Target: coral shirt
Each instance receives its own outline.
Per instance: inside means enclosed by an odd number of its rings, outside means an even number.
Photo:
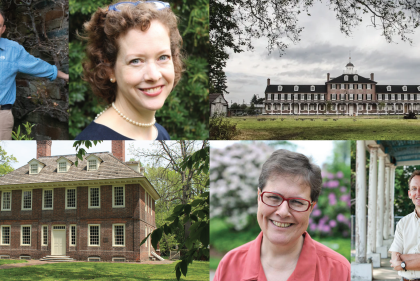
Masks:
[[[295,270],[287,281],[324,281],[328,280],[335,281],[350,281],[350,263],[346,258],[327,247],[313,240],[307,232],[304,233],[305,238],[302,250],[299,257]],[[219,264],[213,281],[229,281],[233,280],[244,281],[249,281],[254,280],[263,281],[267,281],[260,259],[260,252],[263,233],[261,232],[256,240],[252,241],[233,250],[225,255]]]

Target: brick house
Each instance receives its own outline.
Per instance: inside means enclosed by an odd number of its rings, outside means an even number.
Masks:
[[[146,235],[155,229],[155,200],[159,199],[158,193],[143,174],[144,170],[140,167],[138,162],[125,162],[125,141],[112,141],[112,153],[106,152],[88,154],[76,167],[74,163],[76,159],[76,155],[51,156],[51,141],[37,141],[37,158],[30,161],[22,167],[0,178],[0,196],[1,200],[0,219],[0,257],[5,258],[24,258],[39,259],[48,255],[59,256],[68,256],[76,260],[127,261],[141,261],[148,260],[153,250],[149,241],[140,247],[140,243]]]
[[[374,75],[372,72],[368,78],[358,75],[354,68],[353,64],[349,61],[343,74],[333,79],[328,72],[325,85],[271,85],[268,78],[265,93],[264,109],[263,114],[280,114],[311,115],[326,114],[355,116],[359,115],[380,114],[404,114],[410,111],[418,113],[420,110],[420,85],[378,85],[374,80]],[[330,110],[328,110],[328,104],[330,104]]]

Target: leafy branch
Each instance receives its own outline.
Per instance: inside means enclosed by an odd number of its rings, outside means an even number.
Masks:
[[[78,162],[79,158],[82,162],[83,160],[83,158],[86,154],[86,150],[80,146],[84,146],[83,145],[88,149],[94,145],[95,145],[96,147],[97,143],[101,143],[104,141],[100,140],[94,140],[92,141],[84,140],[82,141],[75,141],[73,145],[73,147],[75,147],[77,155],[76,153],[76,156],[77,158],[75,162],[75,166],[77,167],[78,166]]]

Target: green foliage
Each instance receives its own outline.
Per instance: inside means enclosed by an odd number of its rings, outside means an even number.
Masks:
[[[101,143],[103,141],[101,140],[95,140],[91,141],[85,140],[87,141],[82,140],[84,141],[75,141],[73,145],[73,147],[75,147],[76,152],[76,156],[77,158],[75,162],[75,165],[77,168],[79,159],[83,161],[83,157],[86,155],[86,150],[81,146],[85,146],[87,150],[88,149],[94,145],[96,146],[97,143]]]
[[[12,264],[21,263],[25,263],[28,261],[24,260],[19,260],[5,259],[1,259],[0,262],[0,266],[6,264]]]
[[[394,206],[394,216],[404,216],[412,212],[414,208],[412,201],[408,196],[408,180],[411,175],[415,170],[419,170],[420,166],[397,166],[395,172],[395,183]]]
[[[8,156],[6,151],[0,146],[0,176],[2,176],[9,173],[15,169],[9,164],[17,162],[17,159],[12,155]]]
[[[171,8],[180,20],[179,29],[182,36],[186,70],[178,84],[170,94],[162,108],[156,112],[156,117],[159,123],[166,128],[172,139],[208,139],[208,120],[209,116],[208,95],[208,67],[207,59],[209,35],[209,5],[208,0],[176,0],[171,2]],[[70,109],[69,132],[73,138],[82,131],[87,125],[91,123],[96,115],[103,110],[106,105],[93,95],[88,84],[81,79],[82,71],[82,62],[85,58],[85,42],[80,42],[76,35],[77,31],[83,35],[83,23],[89,20],[92,14],[97,8],[109,5],[113,1],[97,0],[70,0],[70,42],[69,46],[70,52],[70,92],[69,97]]]
[[[237,130],[236,125],[228,119],[226,118],[222,115],[215,114],[210,118],[209,129],[209,135],[210,139],[215,140],[231,140],[236,136],[239,134],[239,130]]]
[[[30,137],[30,135],[32,131],[32,128],[36,125],[28,123],[27,121],[24,125],[23,123],[26,133],[27,134],[21,134],[20,125],[18,127],[17,131],[12,131],[12,138],[15,140],[32,140],[34,139]]]

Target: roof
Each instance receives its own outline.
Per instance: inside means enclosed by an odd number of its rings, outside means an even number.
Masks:
[[[342,74],[340,76],[330,80],[331,81],[327,81],[326,84],[331,83],[376,83],[374,84],[378,83],[374,81],[366,78],[357,74]],[[344,80],[344,76],[348,76],[348,81],[346,81]],[[354,80],[354,76],[358,76],[358,80],[356,81]]]
[[[268,85],[266,88],[265,93],[325,93],[327,92],[326,87],[325,85]],[[278,91],[278,86],[283,86],[282,91]],[[299,86],[298,91],[294,91],[294,86]],[[311,86],[315,86],[315,91],[311,91],[310,88]]]
[[[396,164],[397,166],[410,165],[420,165],[420,141],[414,141],[403,140],[399,141],[375,141],[384,148],[384,152],[390,156],[390,162]]]
[[[418,88],[420,85],[377,85],[376,88],[376,93],[396,93],[400,94],[409,93],[416,93],[420,94],[420,92]],[[402,88],[403,86],[407,86],[407,91],[403,91]],[[387,86],[391,86],[391,91],[387,91]]]
[[[345,66],[347,67],[351,66],[354,67],[354,65],[350,62]]]
[[[221,95],[222,97],[225,101],[227,103],[226,99],[224,98],[223,94],[218,93],[214,93],[209,95],[210,104],[211,104]]]

